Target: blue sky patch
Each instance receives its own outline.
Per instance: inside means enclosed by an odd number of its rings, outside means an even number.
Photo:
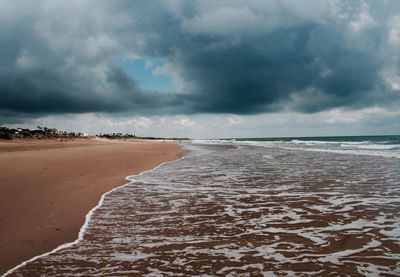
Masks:
[[[172,91],[171,79],[168,75],[157,75],[153,73],[154,69],[159,66],[162,66],[165,62],[161,59],[126,59],[121,62],[122,66],[128,75],[134,79],[138,84],[140,88],[145,90],[162,91]]]

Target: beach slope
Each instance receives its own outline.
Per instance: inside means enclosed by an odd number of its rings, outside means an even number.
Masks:
[[[131,142],[96,140],[87,139],[62,142],[53,140],[43,141],[15,140],[8,142],[0,142],[0,275],[21,262],[35,256],[51,250],[61,244],[75,240],[89,210],[95,206],[104,193],[127,182],[124,177],[153,168],[163,162],[176,159],[182,155],[182,151],[176,144],[150,141],[137,141]]]

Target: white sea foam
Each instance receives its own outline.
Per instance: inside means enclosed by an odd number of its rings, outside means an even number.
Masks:
[[[381,158],[378,162],[358,156],[317,155],[312,152],[305,153],[276,147],[262,148],[244,146],[233,150],[222,150],[199,156],[191,156],[182,161],[165,164],[157,170],[132,178],[138,181],[113,192],[104,199],[104,203],[93,216],[87,230],[87,238],[72,249],[65,249],[47,258],[50,264],[55,261],[61,272],[72,271],[75,275],[81,270],[88,275],[116,275],[121,273],[143,275],[220,275],[235,276],[245,271],[250,275],[281,276],[311,275],[324,276],[330,271],[335,272],[341,264],[346,264],[346,270],[352,270],[352,274],[381,274],[394,275],[394,268],[400,257],[394,250],[400,242],[400,219],[397,212],[400,199],[398,168],[398,160]],[[79,261],[90,261],[89,269],[79,267]],[[293,272],[284,268],[305,267],[304,271]],[[125,261],[129,262],[129,271],[120,264]],[[265,154],[274,157],[265,160]]]
[[[366,149],[369,150],[388,150],[399,149],[400,147],[399,145],[395,144],[376,144],[372,143],[368,144],[359,144],[343,143],[339,145],[341,146],[339,147],[348,148]]]
[[[115,260],[120,261],[125,261],[134,262],[142,259],[146,259],[151,257],[155,257],[157,255],[153,254],[148,254],[138,251],[137,251],[130,254],[122,253],[113,253],[112,256]]]
[[[312,145],[339,145],[343,144],[356,145],[362,145],[370,143],[369,141],[348,142],[346,141],[329,141],[305,140],[292,140],[287,143],[301,144]]]
[[[389,158],[400,158],[400,144],[392,144],[389,142],[384,142],[376,143],[369,141],[348,141],[340,140],[336,141],[314,140],[304,140],[294,139],[290,141],[276,140],[260,141],[242,140],[238,141],[234,140],[195,140],[191,143],[216,144],[227,144],[244,145],[264,147],[280,147],[285,149],[300,150],[330,153],[350,155],[362,155],[377,156]]]
[[[380,241],[373,240],[361,248],[356,249],[352,249],[336,252],[330,254],[326,254],[325,257],[324,257],[317,259],[321,262],[329,262],[338,265],[342,265],[343,263],[339,259],[345,257],[359,253],[368,249],[377,247],[381,245]]]
[[[299,150],[304,151],[321,152],[339,154],[361,155],[368,156],[374,156],[390,158],[400,158],[400,152],[390,152],[376,151],[356,150],[350,150],[334,149],[314,148],[308,148],[288,147],[282,147],[280,148],[291,150]]]
[[[35,256],[30,259],[23,262],[10,269],[0,277],[5,277],[13,273],[24,266],[38,259],[43,258],[59,251],[65,249],[69,248],[77,244],[82,241],[87,230],[92,217],[95,211],[103,205],[106,196],[117,190],[129,185],[137,180],[133,179],[151,171],[156,170],[165,164],[169,163],[174,161],[169,161],[160,164],[152,169],[142,172],[136,175],[131,175],[124,178],[129,181],[129,182],[119,187],[117,187],[103,194],[100,199],[97,205],[88,212],[85,217],[85,221],[80,230],[78,234],[78,238],[75,241],[63,244],[48,252]],[[186,157],[182,157],[179,159],[183,159]]]

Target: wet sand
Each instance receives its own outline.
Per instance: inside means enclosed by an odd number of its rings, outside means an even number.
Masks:
[[[398,161],[384,158],[366,159],[362,156],[335,155],[310,152],[302,152],[279,148],[240,147],[211,152],[204,155],[192,155],[136,177],[134,182],[111,192],[104,198],[104,202],[96,209],[79,242],[25,264],[7,276],[165,276],[400,276],[399,213],[399,192]]]
[[[61,244],[75,240],[89,210],[95,206],[103,194],[113,188],[126,183],[125,177],[154,167],[163,162],[175,159],[182,155],[181,149],[175,144],[150,141],[139,141],[129,142],[84,139],[70,141],[48,140],[17,140],[0,142],[0,275],[23,261],[40,254],[51,250]]]

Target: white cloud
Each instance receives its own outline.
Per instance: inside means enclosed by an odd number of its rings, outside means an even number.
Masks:
[[[304,114],[291,112],[241,116],[240,118],[235,116],[217,116],[208,114],[185,116],[181,115],[175,116],[128,117],[124,116],[117,117],[105,114],[100,115],[91,113],[75,115],[75,114],[42,117],[32,121],[28,124],[16,124],[12,127],[23,127],[34,128],[38,125],[52,127],[62,130],[81,132],[92,134],[105,133],[128,133],[143,136],[168,137],[211,138],[236,137],[308,136],[331,135],[357,135],[380,134],[391,134],[400,133],[400,111],[394,109],[390,110],[380,107],[374,107],[355,110],[335,109],[328,111],[312,114]],[[229,117],[232,123],[242,120],[240,124],[229,125]]]
[[[397,74],[395,69],[393,67],[392,69],[382,72],[381,75],[384,80],[391,90],[400,91],[400,76]]]
[[[227,34],[242,33],[245,31],[253,32],[255,28],[259,29],[261,23],[258,17],[247,7],[219,7],[200,14],[192,18],[187,18],[183,20],[182,25],[183,30],[193,33],[200,34],[220,34],[224,35]]]
[[[183,12],[184,2],[174,0],[173,5],[167,5],[172,13],[181,19],[181,26],[184,31],[194,34],[223,35],[236,35],[234,34],[248,35],[257,34],[257,32],[268,32],[279,26],[282,27],[287,27],[297,23],[307,21],[316,22],[320,22],[324,21],[329,7],[328,2],[324,1],[305,0],[301,1],[285,0],[273,0],[269,1],[205,1],[193,2],[197,13],[191,17],[185,17]]]
[[[354,110],[346,110],[342,108],[333,109],[329,111],[321,112],[320,115],[324,118],[326,122],[330,124],[343,123],[354,123],[362,121],[370,117],[380,115],[384,115],[388,116],[393,115],[400,114],[400,112],[395,112],[384,109],[380,107],[369,107],[364,109]]]
[[[369,6],[364,2],[359,13],[354,20],[350,21],[349,23],[350,29],[354,32],[358,32],[370,27],[376,24],[376,22],[372,17],[369,10]]]
[[[230,125],[235,125],[239,124],[243,122],[243,119],[240,117],[236,115],[232,115],[227,117],[228,123]]]
[[[24,70],[31,69],[37,65],[37,61],[33,55],[32,55],[27,51],[22,51],[22,52],[17,58],[15,62],[15,64],[16,68]]]
[[[141,131],[148,129],[155,123],[152,119],[145,117],[138,117],[140,118],[135,118],[125,122],[123,121],[122,120],[122,125],[131,125],[137,129]]]
[[[393,16],[389,18],[388,23],[389,32],[388,33],[388,40],[389,44],[391,44],[395,46],[399,46],[400,42],[400,16]]]
[[[115,132],[130,133],[132,134],[139,133],[143,134],[150,129],[156,122],[151,118],[142,116],[138,117],[113,117],[92,113],[86,113],[77,115],[73,114],[58,116],[53,116],[51,115],[33,120],[33,126],[39,125],[43,126],[54,127],[69,131],[79,131],[94,134],[102,132],[105,133]],[[75,122],[80,122],[78,127]]]
[[[195,86],[193,82],[185,80],[185,79],[181,74],[179,68],[175,65],[171,63],[167,62],[163,64],[155,67],[152,72],[155,76],[167,76],[171,78],[171,84],[174,91],[178,93],[184,93],[190,91],[192,91]]]
[[[196,124],[196,122],[192,120],[188,117],[187,116],[183,116],[177,119],[178,120],[173,121],[173,123],[180,126],[180,127],[187,128],[191,128],[195,126]]]

